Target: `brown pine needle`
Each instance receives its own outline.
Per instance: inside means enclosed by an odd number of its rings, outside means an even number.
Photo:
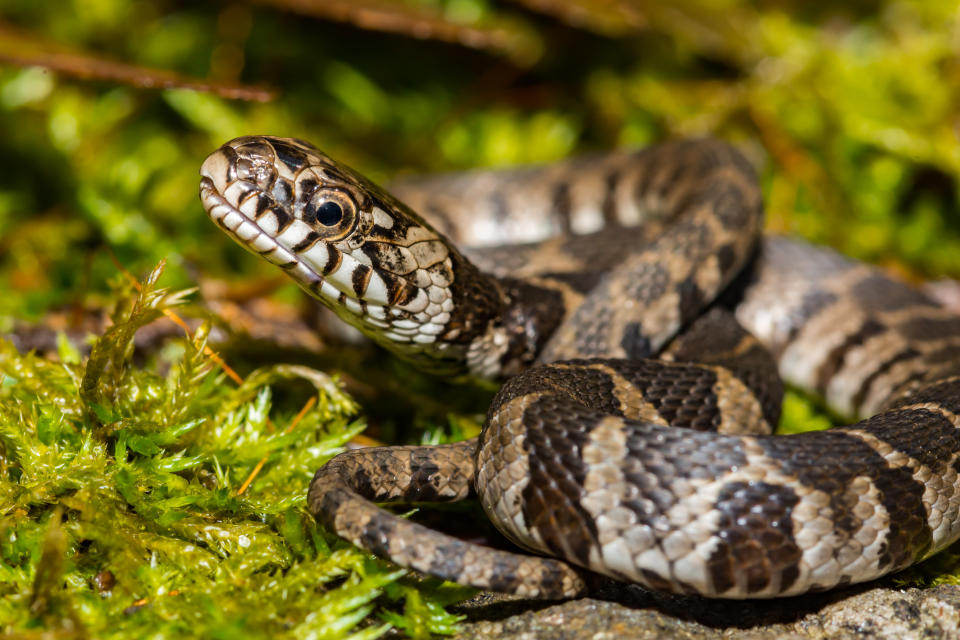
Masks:
[[[267,460],[267,456],[264,456],[255,466],[248,477],[237,491],[237,496],[242,495],[249,487],[253,481],[261,471]]]
[[[316,396],[311,396],[304,405],[285,430],[284,433],[287,434],[291,433],[296,426],[313,406],[316,402]]]

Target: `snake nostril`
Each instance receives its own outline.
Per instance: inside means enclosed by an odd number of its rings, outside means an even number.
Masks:
[[[277,174],[275,169],[271,163],[264,162],[256,158],[240,157],[235,164],[235,169],[236,179],[250,182],[256,185],[260,189],[264,191],[271,191]]]
[[[252,181],[254,180],[255,173],[254,164],[249,158],[239,158],[235,164],[235,171],[237,179]]]

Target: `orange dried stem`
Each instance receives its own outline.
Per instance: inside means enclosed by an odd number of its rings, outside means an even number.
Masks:
[[[266,462],[267,458],[265,455],[256,465],[253,470],[238,490],[237,493],[238,496],[242,495],[248,489],[250,485],[262,469]]]
[[[311,396],[291,422],[284,433],[289,435],[306,414],[316,403],[316,396]]]

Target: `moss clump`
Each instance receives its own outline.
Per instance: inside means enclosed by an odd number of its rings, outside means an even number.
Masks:
[[[6,633],[53,630],[75,637],[204,637],[375,638],[394,626],[417,638],[451,631],[457,619],[441,607],[466,592],[432,583],[417,585],[401,571],[321,532],[304,507],[306,487],[313,472],[364,427],[352,418],[357,408],[332,378],[310,368],[278,365],[254,371],[239,388],[229,382],[206,347],[203,328],[142,368],[131,364],[135,331],[169,312],[189,292],[157,288],[160,267],[148,277],[133,300],[119,299],[113,326],[98,339],[85,363],[67,341],[61,341],[60,362],[18,353],[9,342],[0,341],[0,628]],[[316,405],[300,415],[271,411],[270,384],[292,377],[306,378],[315,388]],[[245,492],[238,489],[262,459],[264,468]]]

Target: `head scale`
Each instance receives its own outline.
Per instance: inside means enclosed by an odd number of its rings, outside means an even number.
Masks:
[[[294,139],[259,136],[232,139],[208,157],[201,168],[200,195],[208,215],[238,243],[284,269],[304,289],[349,322],[389,348],[409,357],[444,360],[446,351],[455,351],[460,328],[450,319],[455,305],[453,287],[455,270],[463,260],[442,236],[390,195],[344,165],[340,165],[308,143]]]

